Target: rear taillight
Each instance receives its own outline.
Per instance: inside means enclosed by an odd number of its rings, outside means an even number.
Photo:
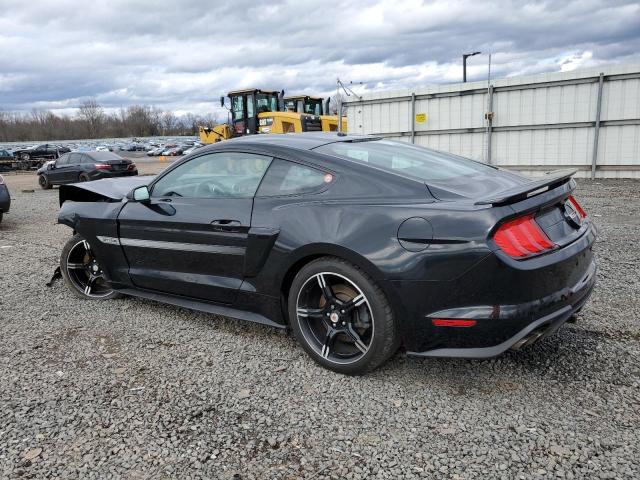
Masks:
[[[94,167],[98,170],[109,170],[113,167],[111,165],[107,164],[95,164]]]
[[[583,209],[572,195],[571,194],[568,198],[568,199],[574,207],[580,216],[582,218],[586,218],[587,215]]]
[[[493,238],[497,245],[509,256],[515,258],[522,258],[542,253],[555,247],[555,245],[547,236],[538,225],[535,220],[533,213],[507,222],[501,225],[495,233]]]

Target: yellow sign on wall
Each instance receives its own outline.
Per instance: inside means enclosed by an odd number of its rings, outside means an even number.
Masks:
[[[416,123],[426,123],[428,118],[428,115],[425,113],[418,113],[415,115],[415,119]]]

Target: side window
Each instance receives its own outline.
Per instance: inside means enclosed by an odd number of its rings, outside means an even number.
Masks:
[[[321,190],[333,181],[333,176],[325,172],[316,169],[280,159],[276,159],[268,170],[256,196],[271,196],[290,195],[316,192]]]
[[[254,107],[254,98],[253,94],[249,94],[248,96],[247,94],[247,118],[252,118],[255,116]]]
[[[206,154],[192,159],[169,172],[157,181],[152,188],[151,197],[157,197],[176,196],[190,198],[242,198],[253,197],[260,182],[273,158],[266,156],[246,153],[232,152]]]
[[[56,160],[56,166],[61,166],[66,165],[69,163],[70,155],[72,154],[65,154],[61,156]]]
[[[70,154],[69,155],[69,159],[67,163],[66,164],[72,165],[76,165],[80,164],[80,160],[81,154],[77,153],[72,153]]]
[[[87,155],[82,155],[81,159],[81,163],[84,164],[89,164],[93,163],[93,160]]]

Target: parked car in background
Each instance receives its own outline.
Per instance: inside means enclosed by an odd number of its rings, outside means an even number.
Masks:
[[[145,151],[145,145],[141,143],[134,142],[120,147],[120,150],[127,151]]]
[[[95,147],[96,152],[97,151],[111,151],[111,149],[107,146],[103,145],[99,145]]]
[[[195,143],[194,145],[190,147],[183,151],[183,155],[188,155],[189,154],[205,145],[199,143]]]
[[[165,149],[165,147],[163,146],[158,146],[160,147],[155,147],[147,151],[146,155],[149,156],[158,156],[162,154]]]
[[[0,176],[0,222],[2,221],[4,213],[8,213],[10,208],[11,202],[10,194],[7,186],[1,174]]]
[[[133,176],[138,174],[135,163],[112,152],[90,151],[92,152],[72,152],[64,155],[53,162],[49,162],[37,171],[39,185],[44,189],[48,189],[55,185],[87,181],[113,177]]]
[[[181,147],[174,147],[163,151],[162,155],[167,156],[178,156],[182,155],[182,151],[183,151]]]
[[[70,149],[59,145],[49,144],[43,144],[25,149],[18,149],[13,151],[13,155],[17,160],[17,167],[20,169],[27,169],[39,167],[47,160],[60,158],[59,156],[70,151]]]
[[[10,170],[14,167],[15,163],[15,159],[12,154],[9,150],[0,149],[0,171]]]

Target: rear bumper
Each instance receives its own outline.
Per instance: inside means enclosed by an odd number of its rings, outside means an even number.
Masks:
[[[587,301],[591,294],[595,285],[596,273],[596,263],[592,261],[584,277],[574,286],[527,305],[509,306],[502,307],[508,313],[502,313],[499,321],[506,322],[531,315],[539,310],[541,306],[556,304],[561,301],[566,305],[544,316],[532,321],[516,333],[499,344],[484,347],[466,348],[441,348],[420,352],[407,351],[407,355],[426,357],[490,358],[501,354],[510,349],[516,349],[547,337],[555,332],[576,312],[580,310]],[[477,317],[479,313],[478,308],[471,308],[466,313],[457,308],[460,317]]]
[[[107,178],[112,178],[132,176],[138,175],[138,169],[133,170],[111,171],[106,171],[102,172],[98,171],[91,176],[91,180],[95,180]]]

